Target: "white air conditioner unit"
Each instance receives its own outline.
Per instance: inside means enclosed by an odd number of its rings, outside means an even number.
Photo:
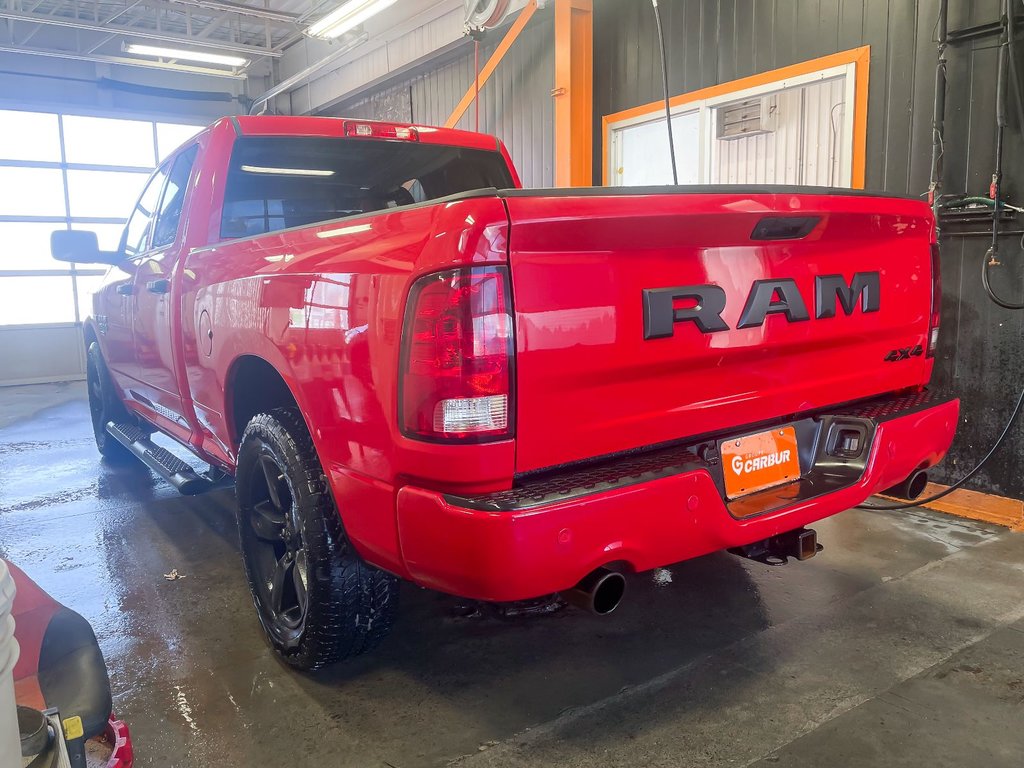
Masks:
[[[772,95],[744,100],[716,108],[717,125],[716,138],[724,140],[737,139],[776,131],[778,115],[778,103],[775,95]]]

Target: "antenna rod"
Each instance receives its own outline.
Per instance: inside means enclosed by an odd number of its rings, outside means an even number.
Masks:
[[[652,0],[658,34],[661,59],[663,90],[668,137],[673,181],[674,185],[679,185],[676,160],[668,84],[667,53],[658,0]]]

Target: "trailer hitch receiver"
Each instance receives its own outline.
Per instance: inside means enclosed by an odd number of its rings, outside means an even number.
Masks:
[[[801,561],[810,559],[824,548],[817,542],[816,533],[813,529],[801,528],[781,534],[744,546],[729,549],[729,552],[745,558],[759,561],[769,565],[785,565],[791,557]]]

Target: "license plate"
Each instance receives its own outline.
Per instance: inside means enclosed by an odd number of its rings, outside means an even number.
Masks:
[[[722,441],[720,447],[727,497],[734,498],[793,481],[800,477],[800,470],[795,427],[778,428],[747,436]]]

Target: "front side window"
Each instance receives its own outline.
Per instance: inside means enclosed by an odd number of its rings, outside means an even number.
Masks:
[[[475,189],[512,187],[513,181],[503,157],[496,151],[423,144],[413,141],[381,141],[347,138],[289,137],[250,137],[236,140],[226,186],[221,232],[223,238],[238,238],[432,200]]]
[[[177,156],[172,167],[158,213],[152,243],[153,249],[172,245],[176,238],[184,203],[186,189],[198,151],[198,146],[193,146]]]
[[[167,178],[168,166],[165,164],[155,173],[146,186],[126,225],[124,239],[124,252],[127,257],[132,257],[146,250],[152,224],[162,189]]]

